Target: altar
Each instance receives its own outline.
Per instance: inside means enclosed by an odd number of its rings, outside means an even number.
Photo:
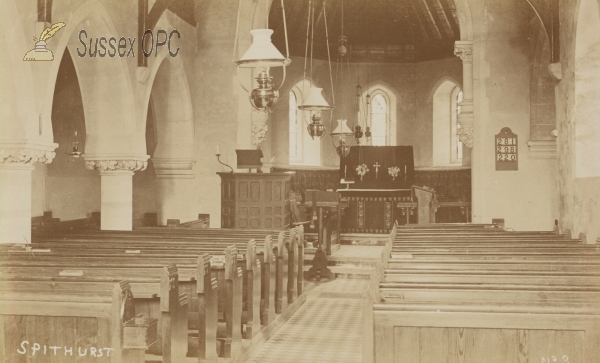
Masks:
[[[342,210],[342,233],[388,233],[395,221],[401,224],[427,224],[435,222],[435,213],[436,207],[435,192],[430,188],[414,186],[414,162],[412,146],[352,146],[348,155],[340,160],[340,168],[339,173],[341,182],[338,190],[346,207]]]
[[[401,224],[417,223],[417,214],[415,211],[417,207],[417,203],[413,201],[412,189],[339,189],[338,191],[344,201],[347,201],[347,208],[343,209],[342,228],[342,232],[349,233],[388,233],[396,220]]]

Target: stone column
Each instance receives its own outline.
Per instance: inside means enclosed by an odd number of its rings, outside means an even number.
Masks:
[[[460,140],[466,147],[473,148],[473,129],[474,125],[473,104],[473,41],[456,41],[455,44],[454,54],[461,58],[463,65],[463,100],[460,104],[461,108],[461,112],[458,117],[458,122],[461,127],[457,132]]]
[[[198,183],[194,183],[194,177],[193,168],[194,160],[190,159],[167,159],[153,158],[152,161],[154,167],[157,180],[159,207],[157,216],[159,225],[166,225],[168,219],[178,219],[182,222],[186,222],[197,219],[198,214],[203,210],[198,210],[199,204],[195,197],[196,194],[195,189]]]
[[[54,151],[23,148],[0,149],[0,243],[31,243],[32,195],[32,177],[33,163],[37,162],[49,164],[55,156]]]
[[[101,178],[101,230],[132,230],[133,210],[132,178],[135,170],[144,170],[147,166],[147,162],[139,160],[86,160],[86,168],[90,170],[99,170]]]

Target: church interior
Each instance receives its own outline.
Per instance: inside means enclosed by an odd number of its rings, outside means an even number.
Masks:
[[[600,0],[1,0],[0,6],[0,233],[0,362],[191,362],[206,363],[310,362],[376,363],[399,362],[571,362],[600,363],[600,21]]]

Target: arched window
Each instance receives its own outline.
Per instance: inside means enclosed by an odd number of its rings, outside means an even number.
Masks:
[[[372,135],[371,144],[375,146],[385,146],[387,143],[387,131],[388,110],[387,103],[384,97],[380,94],[376,94],[371,100],[371,129]]]
[[[458,123],[458,116],[460,113],[460,102],[462,102],[463,93],[457,83],[450,79],[440,80],[434,88],[434,92],[432,96],[433,116],[433,166],[449,166],[462,164],[462,145],[457,134],[460,127]]]
[[[600,177],[600,162],[597,161],[600,154],[600,144],[597,139],[600,134],[600,75],[600,32],[600,18],[597,0],[581,0],[577,24],[575,52],[575,178]]]
[[[376,83],[365,88],[365,90],[362,95],[361,106],[365,104],[366,110],[367,120],[362,120],[364,130],[367,126],[371,128],[372,134],[370,144],[375,146],[396,145],[396,112],[397,94],[392,88],[380,83]]]
[[[298,165],[308,165],[315,166],[322,165],[321,158],[321,138],[316,138],[312,139],[308,133],[306,126],[310,121],[310,111],[301,111],[297,106],[302,104],[308,95],[311,84],[307,81],[301,81],[292,87],[289,93],[289,106],[288,113],[289,135],[289,164]]]

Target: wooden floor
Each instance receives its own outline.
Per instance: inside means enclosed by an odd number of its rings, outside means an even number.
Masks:
[[[309,292],[305,303],[255,354],[248,359],[247,363],[361,363],[362,325],[362,292],[369,281],[361,279],[347,279],[339,278],[331,282],[321,282]]]

